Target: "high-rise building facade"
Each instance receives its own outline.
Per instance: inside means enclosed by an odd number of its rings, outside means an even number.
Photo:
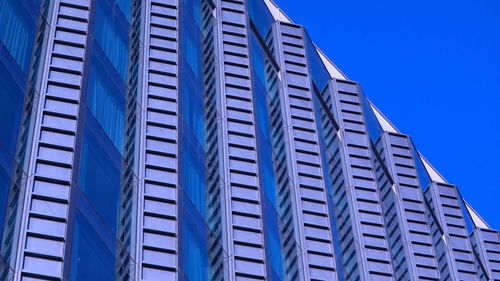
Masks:
[[[62,280],[66,281],[157,280],[363,280],[500,280],[500,233],[490,228],[462,198],[457,187],[445,181],[416,149],[410,137],[397,130],[367,98],[357,83],[350,80],[314,45],[302,26],[294,24],[271,0],[0,0],[0,280]]]

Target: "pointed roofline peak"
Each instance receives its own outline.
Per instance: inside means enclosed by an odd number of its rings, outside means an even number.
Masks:
[[[329,74],[331,78],[344,79],[349,80],[345,74],[323,53],[313,41],[313,44],[318,54]],[[276,4],[271,0],[263,0],[274,19],[278,21],[289,23],[293,23],[293,21],[279,8],[277,4]]]
[[[492,228],[486,223],[484,219],[482,219],[476,211],[464,200],[467,210],[470,215],[475,226],[475,227],[479,228],[483,228],[490,229]]]
[[[432,181],[434,181],[442,183],[447,183],[447,182],[444,178],[429,162],[418,150],[417,152],[419,156],[422,161],[423,165]]]
[[[289,23],[293,23],[294,22],[271,0],[263,0],[266,5],[268,9],[271,13],[275,20]]]
[[[320,58],[325,66],[331,77],[332,78],[342,79],[349,80],[345,74],[325,55],[313,42],[313,44]]]
[[[379,123],[384,131],[386,131],[396,133],[400,133],[400,131],[384,116],[381,112],[371,101],[367,99]]]

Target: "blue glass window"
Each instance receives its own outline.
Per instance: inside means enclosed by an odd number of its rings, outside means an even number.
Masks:
[[[276,192],[274,172],[273,162],[272,158],[273,156],[273,152],[270,144],[265,141],[262,134],[259,131],[258,135],[259,147],[259,155],[260,171],[262,178],[262,183],[265,193],[274,207],[276,207]]]
[[[413,156],[415,160],[415,165],[417,173],[418,180],[421,188],[422,190],[426,190],[431,181],[426,169],[415,148],[415,147],[411,141],[410,140],[410,144],[412,149]]]
[[[200,5],[200,0],[184,0],[183,3],[184,3],[183,8],[189,11],[189,15],[190,14],[192,18],[198,26],[201,26],[200,18],[201,14]],[[186,13],[185,16],[188,16]]]
[[[118,150],[122,151],[124,127],[125,93],[126,89],[124,84],[109,65],[98,46],[94,44],[91,60],[90,71],[88,83],[88,92],[86,101],[87,106]]]
[[[333,201],[332,197],[329,193],[327,196],[328,209],[330,214],[330,225],[332,232],[333,236],[334,248],[336,255],[336,264],[338,269],[339,269],[343,268],[342,263],[342,257],[340,249],[340,245],[336,226],[335,219],[335,214],[333,208]],[[344,270],[338,270],[337,273],[338,275],[339,281],[343,281],[345,280],[344,275]],[[330,190],[330,184],[328,181],[327,185],[328,184]]]
[[[73,237],[71,272],[70,281],[85,281],[90,280],[111,281],[115,280],[115,265],[116,241],[114,237],[105,226],[84,197],[82,193],[78,191],[77,198],[77,207]]]
[[[4,146],[0,145],[0,241],[2,241],[4,223],[7,207],[10,188],[10,183],[12,167],[12,163],[13,161],[8,152],[4,150]],[[0,247],[2,246],[0,243]]]
[[[182,138],[182,186],[185,192],[200,214],[205,218],[205,162],[203,148],[198,143],[190,132],[189,130],[183,129]]]
[[[192,17],[189,13],[185,13],[182,19],[182,53],[187,63],[190,67],[196,78],[201,81],[202,77],[202,65],[201,58],[202,60],[201,47],[201,33],[198,27],[195,23]]]
[[[204,281],[208,280],[207,241],[207,233],[203,219],[199,215],[195,208],[190,203],[187,197],[184,194],[183,198],[182,219],[182,259],[183,271],[189,281]]]
[[[129,21],[130,21],[130,9],[131,3],[130,5],[130,0],[116,0],[117,4],[122,12]]]
[[[254,88],[256,100],[256,104],[257,110],[256,109],[257,117],[257,122],[266,142],[271,143],[270,133],[269,120],[269,116],[267,108],[267,93],[263,86],[257,81],[254,84]]]
[[[121,168],[121,156],[114,148],[112,143],[107,139],[95,120],[87,110],[85,118],[85,125],[82,146],[82,153],[80,163],[79,186],[90,202],[112,231],[116,233],[118,221],[118,215],[120,188]]]
[[[370,138],[373,143],[376,143],[383,131],[378,121],[373,110],[364,94],[361,94],[360,97],[364,114],[366,127]]]
[[[248,7],[250,19],[251,19],[262,38],[265,38],[269,29],[271,25],[274,21],[274,19],[272,15],[263,0],[248,0]]]
[[[262,85],[266,85],[264,61],[264,56],[262,48],[254,33],[255,32],[251,32],[251,40],[252,60],[252,64],[253,70]]]
[[[3,91],[0,95],[0,112],[2,112],[2,118],[0,118],[0,140],[7,148],[10,153],[14,154],[17,138],[21,115],[23,100],[24,96],[23,89],[25,86],[22,73],[16,69],[6,68],[6,66],[11,65],[11,59],[6,53],[4,48],[0,46],[0,87]]]
[[[198,80],[194,77],[192,72],[188,67],[184,67],[182,74],[182,86],[181,90],[182,94],[182,115],[185,121],[190,128],[193,133],[198,141],[203,147],[204,144],[204,114],[202,94],[203,95],[202,86]]]
[[[260,172],[262,176],[262,182],[266,195],[268,196],[274,207],[276,207],[276,199],[275,182],[273,162],[273,151],[271,146],[271,142],[269,122],[269,116],[267,106],[267,93],[264,87],[259,80],[254,80],[254,88],[256,108],[257,125],[257,134],[259,149],[259,154]]]
[[[307,37],[306,35],[305,42],[307,55],[307,59],[309,67],[309,69],[312,79],[319,91],[322,91],[325,86],[330,79],[330,76],[312,42],[308,35]]]
[[[2,0],[0,3],[0,39],[22,70],[26,73],[28,72],[36,28],[36,22],[38,18],[37,8],[35,6],[33,1],[25,0]]]
[[[113,11],[118,8],[112,4],[112,0],[99,0],[97,3],[94,27],[94,37],[124,82],[126,80],[128,57],[128,22],[121,12]]]
[[[459,190],[457,189],[459,199],[460,207],[461,207],[464,219],[465,225],[469,234],[475,229],[475,225],[473,222],[469,212],[466,206],[463,198],[461,195]]]
[[[281,247],[279,232],[279,224],[278,215],[273,207],[267,198],[263,200],[264,202],[264,219],[266,240],[267,248],[267,252],[270,265],[274,272],[281,281],[283,279],[282,272]]]

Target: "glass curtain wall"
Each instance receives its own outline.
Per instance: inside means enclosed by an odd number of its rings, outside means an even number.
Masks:
[[[181,129],[180,146],[181,171],[180,175],[179,212],[180,225],[179,254],[180,274],[182,278],[192,281],[217,280],[222,277],[225,260],[227,256],[222,248],[220,199],[222,195],[218,163],[218,124],[221,118],[217,110],[216,71],[218,62],[215,52],[213,7],[209,1],[201,0],[182,0],[180,4],[180,65],[179,69],[180,85],[180,109],[179,128]]]
[[[81,146],[75,157],[79,157],[75,188],[76,206],[72,231],[71,261],[70,276],[71,281],[90,280],[115,280],[119,278],[133,278],[132,242],[131,237],[134,231],[133,221],[136,192],[137,177],[129,153],[135,154],[133,146],[135,115],[140,109],[130,89],[132,81],[136,81],[137,72],[130,72],[136,68],[132,59],[140,49],[132,47],[131,38],[138,40],[135,28],[130,25],[131,14],[140,7],[136,0],[92,0],[91,5],[91,13],[95,13],[89,34],[87,46],[86,63],[88,70],[84,76],[84,85],[82,93],[82,104],[80,119]]]
[[[2,0],[0,4],[0,109],[2,116],[0,120],[0,258],[0,280],[6,280],[12,276],[17,242],[17,233],[19,226],[25,189],[25,180],[27,176],[27,167],[30,139],[33,126],[32,120],[34,109],[39,98],[39,90],[36,84],[40,71],[39,67],[42,53],[47,42],[46,33],[48,29],[45,12],[49,5],[49,1],[31,0]]]

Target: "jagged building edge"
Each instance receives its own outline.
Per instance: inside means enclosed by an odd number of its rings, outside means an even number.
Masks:
[[[0,201],[0,280],[53,280],[70,281],[93,280],[188,280],[193,281],[250,280],[500,280],[500,232],[493,229],[463,199],[458,188],[444,179],[415,147],[411,138],[398,130],[368,99],[358,83],[351,80],[312,42],[303,26],[296,24],[271,0],[4,0],[0,5],[0,87],[4,90],[0,98]]]

